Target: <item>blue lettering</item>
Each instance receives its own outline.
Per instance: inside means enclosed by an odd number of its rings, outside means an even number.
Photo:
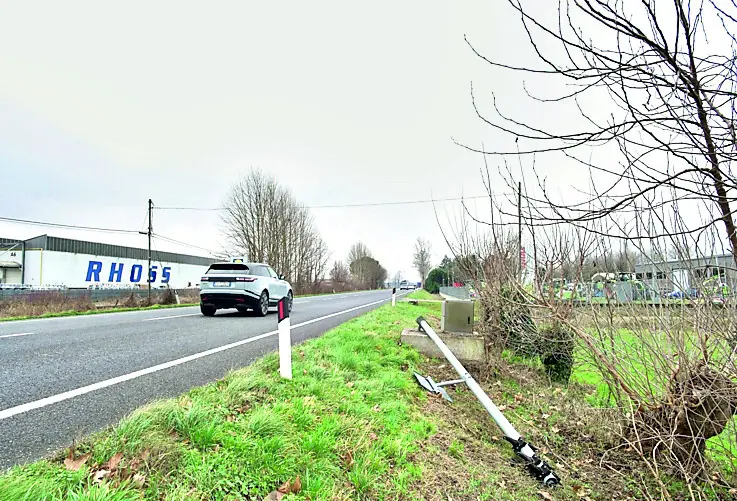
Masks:
[[[132,266],[130,277],[130,281],[134,283],[137,283],[141,281],[143,267],[139,264],[136,264]]]
[[[149,272],[149,282],[153,283],[156,281],[157,275],[157,271],[156,273],[157,267],[156,265],[152,265]]]
[[[166,284],[169,283],[171,276],[170,272],[171,268],[172,267],[163,267],[162,272],[162,284]]]
[[[102,262],[96,261],[89,261],[86,279],[86,283],[91,281],[94,274],[94,281],[99,283],[100,279],[99,276],[102,269]]]
[[[112,262],[109,277],[109,282],[121,282],[123,269],[124,267],[124,263],[119,263]]]

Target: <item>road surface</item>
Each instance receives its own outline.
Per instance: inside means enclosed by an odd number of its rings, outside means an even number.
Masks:
[[[43,457],[71,444],[73,440],[117,422],[132,410],[155,399],[175,396],[224,376],[230,369],[242,367],[277,348],[277,320],[274,311],[264,318],[223,310],[214,317],[202,317],[197,306],[182,308],[7,322],[0,322],[0,470]],[[368,292],[297,298],[291,316],[293,344],[315,337],[349,319],[378,307],[390,300],[390,291]]]

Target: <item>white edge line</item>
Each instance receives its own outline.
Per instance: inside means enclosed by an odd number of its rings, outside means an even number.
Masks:
[[[183,317],[196,316],[201,315],[201,313],[195,313],[191,314],[184,314],[167,316],[151,318],[149,319],[143,319],[142,322],[146,322],[174,318],[179,318]]]
[[[5,335],[0,335],[0,339],[3,338],[8,338],[22,336],[32,335],[35,333],[33,332],[27,332],[25,333],[21,333]]]
[[[260,340],[274,335],[279,332],[275,330],[270,332],[191,355],[102,381],[48,397],[9,408],[0,411],[0,421],[29,411],[41,408],[121,383],[179,365],[217,353]],[[291,326],[297,328],[384,302],[391,301],[387,298],[327,315]]]

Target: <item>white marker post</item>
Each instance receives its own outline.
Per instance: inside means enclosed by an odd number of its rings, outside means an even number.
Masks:
[[[292,379],[291,335],[290,332],[289,306],[287,297],[284,297],[278,301],[278,338],[279,350],[280,374],[283,378]]]
[[[396,287],[394,287],[392,293],[392,305],[393,307],[396,306]]]

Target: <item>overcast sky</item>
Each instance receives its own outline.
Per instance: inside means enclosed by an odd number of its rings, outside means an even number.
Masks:
[[[478,147],[482,141],[499,149],[514,148],[513,138],[493,133],[476,118],[468,92],[472,81],[478,99],[489,105],[493,89],[500,105],[529,117],[535,110],[521,109],[523,92],[520,79],[486,65],[472,54],[462,38],[466,33],[483,52],[519,65],[532,59],[518,20],[505,2],[404,0],[361,3],[334,0],[257,2],[240,0],[213,2],[109,2],[0,1],[0,170],[3,174],[0,216],[125,229],[143,229],[148,197],[158,206],[219,207],[233,181],[253,166],[273,175],[305,205],[339,205],[481,195],[481,158],[452,143],[452,138]],[[334,257],[343,259],[352,243],[362,239],[390,272],[418,279],[412,267],[412,244],[419,235],[432,241],[435,265],[446,251],[431,204],[400,206],[314,209],[315,220]],[[154,223],[157,233],[206,248],[218,249],[222,232],[216,212],[157,211]],[[43,233],[145,247],[145,237],[60,230],[0,222],[0,236],[24,238]],[[570,172],[557,165],[546,169],[566,187]],[[156,248],[202,254],[196,250],[159,242]],[[439,204],[442,215],[460,210],[458,203]],[[496,178],[493,191],[508,192],[508,187]],[[560,121],[562,116],[553,114],[546,121]]]

